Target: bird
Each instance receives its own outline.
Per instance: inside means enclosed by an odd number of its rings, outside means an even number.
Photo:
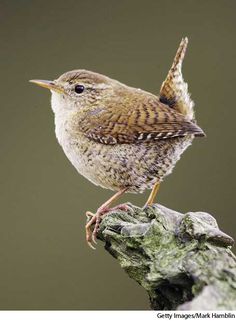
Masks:
[[[52,81],[35,79],[29,81],[51,91],[51,106],[55,116],[55,133],[58,141],[70,161],[77,171],[95,185],[114,191],[114,195],[98,208],[95,214],[89,211],[85,212],[88,218],[85,228],[87,244],[93,249],[96,242],[97,234],[101,220],[114,209],[128,210],[128,204],[121,204],[111,208],[111,205],[125,193],[141,193],[148,189],[152,189],[145,206],[150,206],[154,203],[155,197],[164,178],[171,173],[182,153],[191,145],[194,138],[206,136],[203,130],[197,125],[194,110],[194,103],[188,91],[188,84],[184,81],[182,73],[182,64],[188,43],[188,37],[182,39],[167,76],[160,88],[159,96],[138,88],[134,88],[101,74],[83,69],[72,70],[63,74],[58,78]]]

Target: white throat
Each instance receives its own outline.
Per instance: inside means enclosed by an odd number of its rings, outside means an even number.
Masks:
[[[69,106],[69,101],[66,97],[61,94],[52,91],[51,102],[51,106],[53,111],[55,115],[55,130],[56,136],[60,144],[63,148],[63,149],[66,148],[67,143],[66,130],[66,126],[67,120],[72,111],[72,106]]]

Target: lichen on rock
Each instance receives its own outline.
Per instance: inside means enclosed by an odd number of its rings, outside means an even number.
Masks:
[[[213,310],[236,309],[236,259],[230,249],[234,242],[231,237],[219,230],[216,220],[209,213],[199,212],[182,214],[160,205],[155,205],[142,209],[128,203],[130,210],[126,212],[120,211],[113,212],[103,218],[101,223],[98,236],[105,244],[105,249],[118,260],[122,268],[148,292],[152,309],[165,310],[198,310]]]

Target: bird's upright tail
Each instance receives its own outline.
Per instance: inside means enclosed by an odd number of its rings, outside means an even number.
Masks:
[[[194,103],[191,99],[188,90],[188,84],[184,82],[182,74],[182,63],[184,58],[188,43],[188,38],[183,38],[178,49],[171,68],[168,73],[166,80],[162,84],[160,91],[160,101],[168,105],[180,113],[186,116],[186,118],[190,120],[194,120],[194,111],[193,109]]]

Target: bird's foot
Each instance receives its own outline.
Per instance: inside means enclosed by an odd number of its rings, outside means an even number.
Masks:
[[[108,214],[113,211],[119,210],[126,211],[130,210],[130,207],[126,204],[121,204],[112,208],[101,206],[94,215],[92,212],[87,211],[86,214],[88,221],[85,227],[86,233],[86,240],[89,246],[93,249],[95,249],[95,248],[92,243],[93,243],[97,244],[96,240],[97,238],[97,234],[101,220]],[[95,224],[93,231],[91,229],[92,225],[93,225]]]
[[[112,208],[109,208],[109,211],[114,211],[119,210],[124,211],[128,211],[132,208],[127,204],[120,204]]]
[[[148,204],[146,203],[142,208],[142,210],[146,210],[148,207],[152,207],[154,203],[150,204]],[[155,204],[157,204],[156,202]]]

